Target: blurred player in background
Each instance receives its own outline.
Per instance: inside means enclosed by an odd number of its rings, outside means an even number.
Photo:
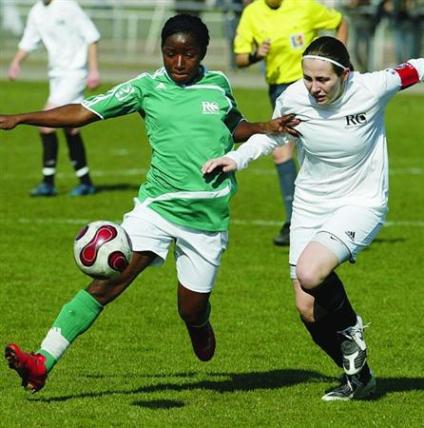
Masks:
[[[49,67],[48,73],[49,83],[49,96],[45,106],[45,110],[71,103],[82,102],[85,86],[92,89],[98,86],[100,82],[97,59],[97,43],[100,38],[100,34],[93,23],[74,0],[40,0],[31,8],[23,36],[19,44],[19,49],[10,66],[8,75],[11,80],[17,79],[20,73],[22,61],[42,43],[47,48]],[[55,130],[48,127],[39,127],[42,144],[42,170],[43,178],[41,183],[31,191],[30,196],[53,196],[57,194],[55,183],[56,166],[58,155],[58,137]],[[65,127],[64,132],[68,147],[70,159],[80,184],[71,191],[71,196],[81,196],[93,194],[96,190],[92,183],[88,169],[84,144],[78,128]]]
[[[235,62],[238,67],[243,68],[264,60],[266,72],[266,80],[269,86],[269,98],[274,109],[276,98],[292,83],[302,77],[301,56],[305,48],[317,35],[320,30],[337,30],[336,37],[345,44],[348,34],[348,26],[341,13],[333,9],[329,9],[315,0],[256,0],[244,8],[237,30],[234,44]],[[289,235],[294,187],[297,171],[296,165],[293,159],[294,145],[288,144],[283,147],[276,148],[272,153],[278,174],[281,194],[284,202],[286,219],[279,233],[274,239],[274,245],[285,246],[289,245]]]
[[[11,129],[20,123],[42,126],[80,126],[99,120],[135,113],[144,118],[149,142],[152,148],[152,159],[145,183],[141,185],[134,209],[124,217],[123,226],[132,241],[133,257],[128,267],[118,278],[94,280],[85,290],[81,290],[63,308],[36,355],[25,353],[13,344],[5,348],[9,366],[19,373],[24,387],[36,391],[43,387],[48,373],[74,340],[91,326],[106,305],[118,297],[147,266],[163,263],[171,246],[174,242],[178,283],[178,311],[187,328],[195,354],[202,361],[209,361],[215,353],[215,336],[209,319],[210,309],[209,299],[228,238],[229,202],[237,187],[233,174],[204,177],[200,168],[209,157],[225,155],[233,146],[234,142],[243,141],[255,133],[272,133],[284,131],[292,120],[291,116],[264,123],[247,122],[237,109],[228,80],[221,72],[209,71],[201,65],[209,43],[209,30],[198,17],[182,14],[169,19],[162,30],[162,53],[164,66],[152,74],[144,73],[104,94],[93,97],[80,104],[71,104],[48,111],[7,116],[0,116],[0,129]]]
[[[277,100],[273,116],[294,113],[301,122],[297,128],[301,135],[296,141],[304,148],[304,158],[296,183],[291,230],[289,261],[297,308],[301,315],[301,319],[314,341],[345,372],[341,384],[321,397],[326,401],[360,399],[369,397],[376,390],[376,380],[368,365],[362,320],[353,309],[342,282],[334,270],[345,261],[354,262],[357,255],[371,244],[385,221],[388,199],[388,159],[384,120],[385,109],[391,98],[401,90],[424,80],[424,58],[413,59],[394,68],[372,73],[353,72],[349,54],[344,44],[332,37],[321,37],[312,42],[305,51],[302,64],[304,78],[293,84]],[[287,138],[256,135],[252,137],[237,150],[207,163],[202,170],[211,174],[216,168],[228,172],[246,167],[249,162],[269,152],[278,145],[286,143]]]

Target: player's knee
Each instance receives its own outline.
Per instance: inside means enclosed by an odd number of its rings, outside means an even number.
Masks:
[[[298,264],[296,268],[296,276],[303,290],[307,291],[316,288],[320,284],[321,284],[325,277],[321,275],[318,269],[316,269],[308,264]]]

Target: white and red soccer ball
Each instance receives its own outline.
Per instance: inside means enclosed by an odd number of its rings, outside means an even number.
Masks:
[[[77,266],[86,274],[95,278],[109,278],[119,275],[128,265],[131,259],[132,253],[131,242],[125,230],[120,226],[112,222],[106,221],[96,221],[90,223],[80,230],[74,241],[74,256]]]

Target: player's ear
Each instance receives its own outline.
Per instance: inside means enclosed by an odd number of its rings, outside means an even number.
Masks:
[[[348,78],[350,73],[350,69],[345,69],[342,73],[342,81],[345,82]]]

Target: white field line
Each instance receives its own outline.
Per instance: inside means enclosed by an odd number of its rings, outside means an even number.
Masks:
[[[132,168],[128,169],[122,169],[98,170],[94,169],[90,170],[91,177],[120,177],[143,176],[147,173],[148,169],[144,168]],[[401,175],[412,176],[417,176],[424,175],[424,168],[414,167],[410,167],[408,168],[393,168],[389,170],[390,176],[397,176]],[[276,176],[275,168],[271,167],[269,168],[250,168],[240,172],[243,174],[270,176]],[[67,173],[58,172],[56,175],[58,179],[65,178],[74,177],[73,172]],[[12,173],[8,173],[1,176],[3,180],[12,179],[16,179],[20,175]],[[25,175],[26,177],[33,178],[39,178],[39,172],[34,170],[34,173]]]
[[[24,218],[22,217],[17,219],[9,218],[11,219],[4,218],[0,219],[0,223],[4,223],[14,221],[25,224],[68,224],[83,225],[95,220],[97,219],[68,218]],[[248,226],[271,227],[281,226],[281,221],[273,220],[264,220],[260,219],[254,220],[232,219],[231,224],[239,226]],[[383,225],[386,227],[424,227],[424,220],[408,221],[410,220],[402,220],[398,221],[388,221]],[[120,223],[121,219],[114,219],[113,222]]]

